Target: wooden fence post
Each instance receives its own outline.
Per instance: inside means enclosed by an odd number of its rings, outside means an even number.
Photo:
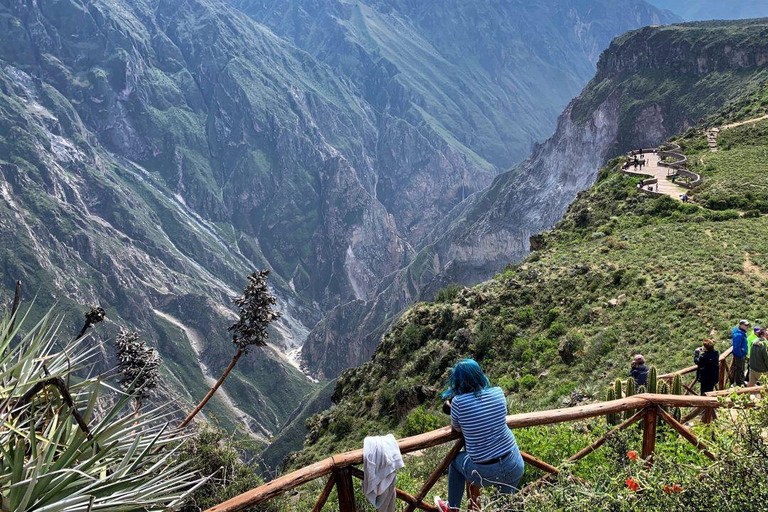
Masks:
[[[724,360],[720,362],[719,370],[718,389],[720,390],[725,389],[727,374],[728,376],[728,369],[727,362]]]
[[[351,471],[347,468],[343,468],[335,472],[336,478],[336,484],[339,502],[339,512],[357,512],[356,507],[355,496]]]
[[[642,451],[641,456],[648,464],[652,463],[654,450],[655,450],[657,414],[657,406],[652,405],[650,406],[646,406],[643,421],[643,430]]]

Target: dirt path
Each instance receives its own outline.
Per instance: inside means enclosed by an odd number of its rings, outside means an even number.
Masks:
[[[745,252],[744,255],[743,270],[745,274],[757,276],[759,278],[765,281],[768,281],[768,272],[767,272],[751,262],[751,260],[749,252]]]
[[[642,170],[639,168],[636,170],[631,166],[623,172],[645,176],[650,176],[658,180],[657,184],[651,185],[655,192],[658,186],[658,192],[665,194],[677,200],[681,200],[682,195],[688,193],[688,190],[667,180],[669,169],[658,165],[659,159],[658,154],[650,153],[644,153],[646,165],[643,166]]]
[[[708,145],[711,152],[718,152],[717,139],[721,131],[757,122],[768,119],[768,114],[767,114],[760,117],[746,120],[725,125],[718,127],[716,127],[706,131]]]
[[[202,361],[201,355],[204,349],[203,338],[197,331],[187,326],[173,316],[158,310],[153,310],[156,315],[174,325],[184,332],[191,346],[197,357],[198,365],[203,375],[208,386],[212,386],[216,383],[217,379],[206,365]],[[216,392],[213,399],[218,399],[232,412],[234,417],[241,421],[243,427],[251,438],[265,444],[268,440],[265,436],[252,430],[250,426],[251,422],[257,421],[237,406],[222,386]]]

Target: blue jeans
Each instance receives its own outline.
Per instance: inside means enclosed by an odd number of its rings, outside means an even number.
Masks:
[[[449,468],[448,479],[448,503],[449,507],[458,509],[461,505],[466,481],[480,487],[495,485],[503,494],[511,494],[517,491],[517,486],[524,473],[524,462],[518,449],[514,449],[512,453],[497,463],[480,465],[473,462],[465,451],[461,451],[451,464]]]

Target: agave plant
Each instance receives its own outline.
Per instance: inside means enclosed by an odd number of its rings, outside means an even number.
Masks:
[[[95,344],[87,345],[82,337],[65,345],[63,349],[56,348],[58,322],[49,313],[32,328],[24,329],[26,315],[12,327],[9,315],[0,322],[0,490],[0,510],[5,511],[86,512],[90,511],[169,510],[180,505],[187,494],[203,482],[194,472],[177,462],[176,453],[183,439],[172,429],[168,428],[169,410],[155,409],[142,414],[135,420],[130,406],[135,397],[107,384],[99,377],[80,378],[97,352]],[[19,332],[24,332],[17,343],[11,342]]]

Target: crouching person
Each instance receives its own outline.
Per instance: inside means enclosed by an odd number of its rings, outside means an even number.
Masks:
[[[507,407],[503,391],[498,387],[492,387],[477,362],[471,359],[465,359],[454,365],[447,390],[443,395],[450,405],[451,423],[454,429],[462,433],[465,440],[465,450],[460,452],[449,468],[448,487],[448,504],[444,503],[440,498],[435,498],[435,505],[442,512],[460,509],[466,482],[480,487],[493,485],[503,493],[509,494],[516,492],[524,471],[524,463],[514,436],[506,424]]]

